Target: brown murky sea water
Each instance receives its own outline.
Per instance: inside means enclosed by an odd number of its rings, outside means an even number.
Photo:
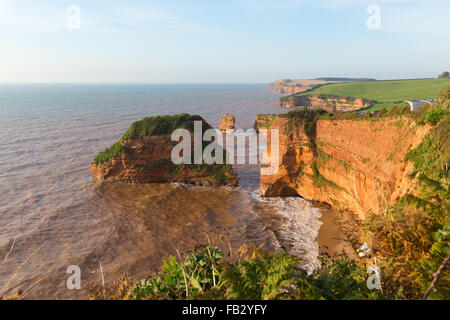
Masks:
[[[26,294],[27,299],[86,299],[88,295],[87,286],[89,282],[100,283],[99,265],[101,261],[106,283],[112,283],[125,271],[135,280],[148,276],[160,268],[162,260],[171,255],[183,254],[209,242],[233,256],[241,245],[246,244],[259,246],[272,250],[283,249],[303,257],[305,269],[312,270],[317,264],[317,233],[320,226],[320,212],[301,198],[283,198],[260,199],[258,195],[259,166],[234,166],[241,179],[239,188],[213,188],[168,184],[127,185],[120,183],[99,183],[90,177],[90,163],[98,151],[102,150],[118,140],[131,123],[146,116],[184,112],[201,115],[211,124],[217,126],[222,114],[226,112],[236,115],[237,128],[251,128],[256,114],[285,112],[276,106],[278,95],[268,90],[266,85],[0,85],[0,294],[11,294],[34,285]],[[79,265],[82,275],[82,290],[68,290],[66,286],[66,268],[71,265]]]

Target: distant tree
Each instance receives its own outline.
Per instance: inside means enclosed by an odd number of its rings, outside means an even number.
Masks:
[[[447,71],[443,72],[438,76],[438,79],[449,78],[450,78],[450,73]]]

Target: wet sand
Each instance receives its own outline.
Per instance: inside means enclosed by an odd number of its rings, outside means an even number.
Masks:
[[[338,222],[339,216],[337,212],[332,209],[321,206],[321,211],[322,215],[320,221],[323,223],[320,228],[317,240],[319,244],[319,251],[322,255],[325,253],[331,256],[345,252],[350,258],[357,259],[357,256],[355,251],[343,232],[340,228]]]

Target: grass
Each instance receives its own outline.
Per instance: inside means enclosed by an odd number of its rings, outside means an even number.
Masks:
[[[220,165],[214,165],[203,164],[199,165],[193,165],[193,169],[194,171],[197,167],[199,171],[208,172],[212,179],[218,182],[223,182],[233,178],[226,175],[232,172],[232,166],[228,164]]]
[[[258,116],[257,114],[258,126],[259,127],[269,129],[278,116],[278,114],[259,114]]]
[[[285,125],[283,129],[284,133],[290,132],[293,128],[297,128],[303,125],[303,129],[305,133],[308,137],[312,145],[315,153],[315,145],[316,125],[316,121],[327,112],[321,109],[315,110],[317,109],[304,108],[300,109],[297,109],[284,114],[280,114],[279,117],[288,119],[288,121]]]
[[[121,139],[124,140],[141,140],[150,136],[170,134],[177,129],[187,129],[193,132],[194,128],[194,121],[203,121],[202,130],[204,131],[211,128],[211,126],[205,122],[201,116],[197,115],[190,115],[183,113],[185,114],[147,117],[133,123]]]
[[[389,110],[395,107],[402,107],[407,105],[404,103],[376,103],[367,108],[359,110],[359,111],[368,112],[373,112],[385,109]]]
[[[363,120],[376,121],[383,118],[403,116],[413,118],[417,122],[425,116],[429,110],[434,108],[428,104],[418,110],[411,112],[409,106],[393,106],[389,109],[385,108],[372,112],[335,112],[325,113],[319,117],[323,120]]]
[[[109,148],[108,148],[103,151],[98,153],[93,162],[98,165],[103,163],[112,158],[116,155],[125,152],[130,152],[130,149],[122,145],[120,141],[119,141]]]
[[[296,96],[314,94],[332,94],[346,97],[363,98],[376,101],[380,103],[386,103],[401,102],[408,99],[433,99],[437,97],[443,86],[450,85],[450,79],[416,79],[412,80],[389,80],[362,82],[351,82],[325,85],[308,92],[296,94]]]
[[[437,124],[441,119],[450,114],[450,109],[448,106],[448,102],[450,94],[450,85],[440,89],[439,101],[448,101],[446,102],[439,102],[433,105],[426,104],[418,110],[410,111],[410,107],[404,103],[384,104],[376,104],[381,108],[373,112],[369,109],[359,110],[362,112],[327,112],[321,109],[312,109],[307,107],[299,108],[283,114],[279,114],[278,117],[283,118],[287,118],[288,120],[283,129],[286,134],[294,128],[298,128],[304,124],[304,131],[312,143],[315,144],[315,129],[317,120],[361,120],[376,121],[380,119],[392,117],[408,117],[412,119],[419,125],[426,123],[433,125]],[[395,125],[399,127],[404,126],[397,121]]]
[[[313,183],[316,187],[322,188],[326,188],[329,187],[337,190],[344,191],[345,191],[345,189],[339,186],[332,181],[325,178],[319,171],[317,167],[317,161],[314,161],[311,167],[313,171],[313,177],[312,175]]]
[[[328,161],[333,160],[337,162],[338,163],[346,169],[348,169],[352,166],[350,164],[339,158],[333,156],[323,151],[322,149],[318,148],[317,147],[318,158],[316,159],[320,160],[317,162],[321,165],[325,165]],[[368,158],[364,158],[361,160],[365,163],[371,160]],[[319,145],[323,145],[323,143],[319,141]]]
[[[18,289],[15,293],[11,293],[13,290],[23,286],[27,281],[23,278],[19,278],[19,284],[13,282],[20,273],[23,268],[33,256],[39,252],[42,246],[40,246],[25,258],[23,262],[15,268],[14,272],[10,276],[0,289],[0,300],[19,300],[23,299],[30,290],[39,283],[43,281],[46,278],[41,278],[34,282],[26,288],[22,289]],[[0,264],[0,271],[7,262],[9,257],[15,246],[15,241],[14,239],[9,250],[6,254],[3,260]]]
[[[98,165],[103,163],[121,153],[131,152],[129,148],[123,146],[122,141],[127,140],[142,140],[150,136],[154,136],[170,134],[177,129],[186,129],[193,132],[194,128],[194,121],[202,121],[202,132],[212,128],[200,115],[191,115],[184,113],[183,114],[146,117],[141,120],[134,122],[122,137],[120,141],[116,143],[112,146],[98,153],[93,162]]]

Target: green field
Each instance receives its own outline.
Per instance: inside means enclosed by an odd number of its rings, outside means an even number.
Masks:
[[[404,100],[411,99],[436,99],[441,89],[445,86],[450,85],[450,79],[446,79],[425,79],[403,80],[386,80],[363,82],[351,82],[325,85],[307,92],[297,94],[297,95],[324,94],[336,95],[344,97],[364,98],[370,100],[379,102],[370,108],[379,109],[384,107],[389,108],[395,105],[402,104]]]
[[[389,110],[396,106],[404,106],[407,104],[403,102],[404,103],[378,103],[374,104],[367,108],[363,109],[360,110],[366,112],[371,112],[378,111],[382,109],[386,109]]]

